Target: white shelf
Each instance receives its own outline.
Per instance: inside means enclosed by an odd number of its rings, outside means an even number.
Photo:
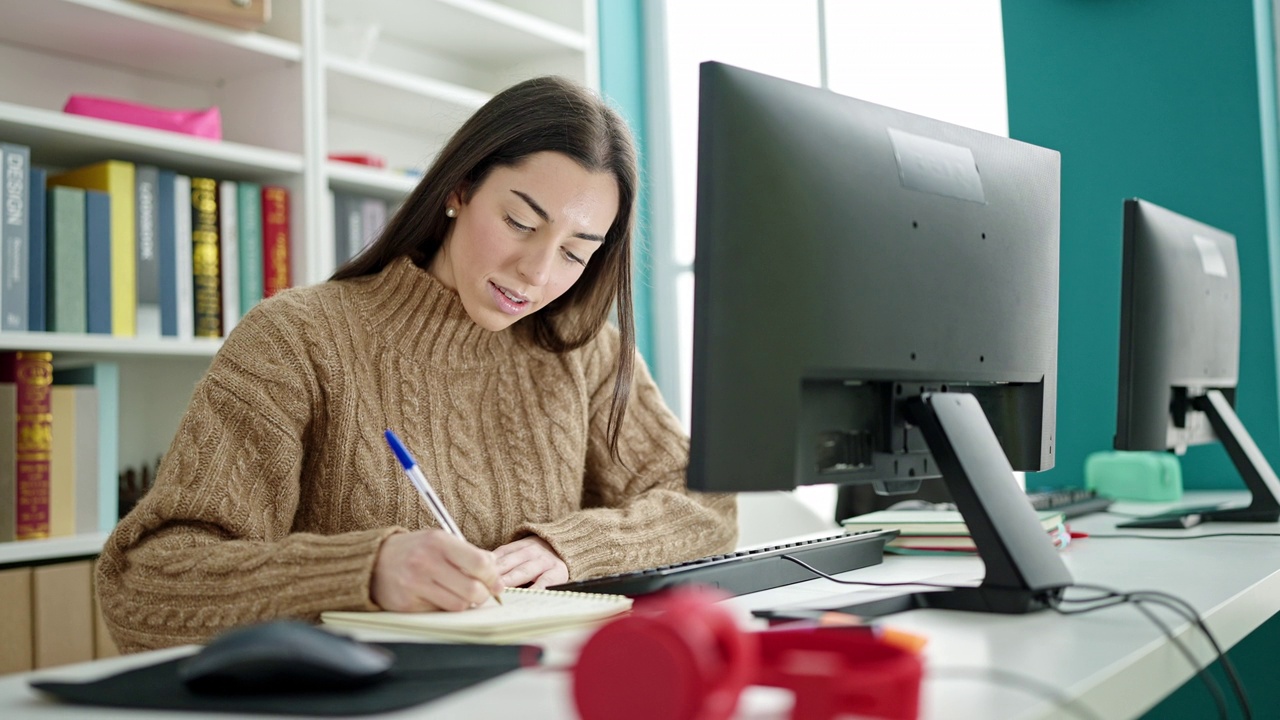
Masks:
[[[434,136],[451,134],[476,109],[489,99],[489,94],[442,81],[330,55],[325,59],[327,74],[327,103],[330,114],[363,120]]]
[[[349,23],[360,23],[377,27],[381,33],[479,67],[502,68],[543,59],[547,56],[569,52],[585,53],[590,44],[583,32],[491,0],[415,0],[409,3],[398,0],[330,0],[328,14]],[[395,18],[394,24],[384,24],[382,18]]]
[[[330,188],[337,190],[342,190],[371,195],[398,202],[404,198],[419,183],[419,178],[407,175],[394,173],[383,169],[371,168],[345,162],[329,161],[326,165]]]
[[[28,563],[54,559],[66,559],[100,554],[109,533],[95,533],[90,534],[56,538],[8,542],[0,543],[0,566],[11,564]]]
[[[245,179],[268,179],[302,172],[304,164],[301,155],[241,144],[221,141],[8,103],[0,101],[0,138],[32,147],[32,164],[71,167],[117,156],[137,162],[150,162],[181,171],[220,175],[231,175]]]
[[[123,0],[4,0],[3,20],[0,24],[0,42],[97,62],[150,74],[206,83],[247,76],[298,63],[303,55],[299,44],[260,33],[242,31]]]
[[[93,334],[79,334],[48,332],[0,332],[0,350],[28,350],[53,352],[55,360],[71,356],[99,357],[104,356],[133,357],[212,357],[222,345],[222,339],[201,339],[181,340],[173,338],[132,338]]]

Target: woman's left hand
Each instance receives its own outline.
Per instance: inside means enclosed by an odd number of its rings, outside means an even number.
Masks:
[[[569,578],[567,566],[546,541],[536,536],[528,536],[497,548],[493,552],[502,584],[507,587],[519,587],[532,583],[531,587],[542,588],[567,582]]]

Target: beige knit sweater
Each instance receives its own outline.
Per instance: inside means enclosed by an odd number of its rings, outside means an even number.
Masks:
[[[97,594],[117,646],[126,652],[204,640],[229,627],[281,617],[315,620],[323,610],[374,610],[369,581],[380,543],[392,533],[435,525],[432,517],[384,443],[383,429],[395,429],[415,456],[469,541],[488,550],[530,534],[544,538],[565,561],[574,579],[652,566],[727,551],[737,538],[734,497],[691,493],[683,487],[688,443],[641,362],[619,442],[629,472],[610,458],[606,432],[618,342],[617,330],[609,326],[584,348],[560,356],[530,346],[509,330],[492,333],[472,323],[455,294],[403,257],[378,275],[292,290],[260,303],[237,325],[199,383],[151,491],[112,533],[97,564]]]

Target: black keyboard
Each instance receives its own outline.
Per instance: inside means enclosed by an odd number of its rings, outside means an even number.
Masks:
[[[784,558],[787,554],[831,575],[882,563],[885,544],[897,535],[897,531],[875,529],[850,533],[839,533],[791,543],[752,548],[658,567],[561,584],[549,589],[638,596],[677,586],[694,584],[715,587],[734,596],[787,585],[816,578],[812,572]]]
[[[1113,499],[1099,495],[1094,491],[1081,488],[1056,488],[1026,493],[1033,507],[1037,510],[1054,510],[1062,513],[1068,519],[1107,510],[1114,503]]]

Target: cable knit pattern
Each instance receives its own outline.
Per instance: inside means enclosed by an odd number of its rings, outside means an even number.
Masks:
[[[619,445],[625,468],[609,456],[607,425],[619,337],[610,325],[585,347],[559,356],[531,346],[511,331],[492,333],[472,323],[454,292],[403,258],[378,275],[290,290],[259,304],[237,325],[199,383],[151,491],[112,533],[96,565],[99,599],[113,638],[125,652],[202,641],[229,627],[282,617],[316,620],[323,610],[373,610],[369,581],[381,542],[390,534],[435,525],[432,517],[382,441],[383,428],[397,430],[472,543],[489,550],[532,533],[546,540],[564,559],[574,579],[664,564],[730,550],[736,539],[736,508],[733,496],[691,493],[683,487],[689,444],[641,361],[637,363],[636,379]]]

